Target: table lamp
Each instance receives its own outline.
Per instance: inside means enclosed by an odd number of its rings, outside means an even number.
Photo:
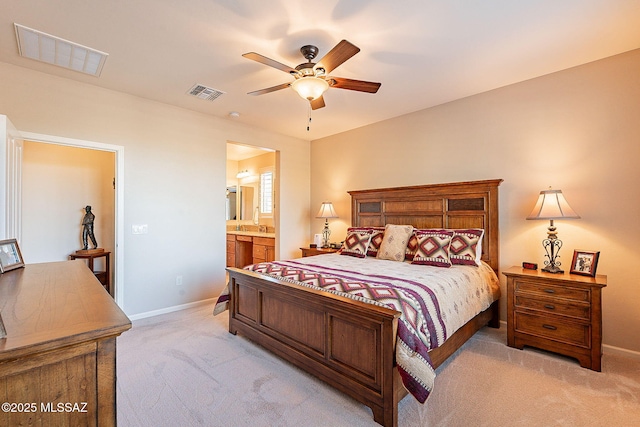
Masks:
[[[541,191],[538,199],[532,211],[526,219],[529,220],[550,220],[550,225],[547,232],[548,236],[541,242],[546,252],[546,259],[544,263],[546,266],[542,271],[553,273],[561,273],[565,272],[560,268],[561,263],[557,260],[559,251],[562,246],[562,241],[557,238],[557,232],[554,224],[554,220],[561,219],[579,219],[580,217],[570,206],[563,195],[561,190],[554,190],[550,189]]]
[[[331,202],[323,202],[318,213],[316,217],[319,218],[325,218],[325,223],[323,231],[323,248],[329,247],[329,239],[331,232],[328,225],[328,218],[338,218],[338,217]]]

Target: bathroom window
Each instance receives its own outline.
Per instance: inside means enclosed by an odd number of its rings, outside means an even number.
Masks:
[[[274,173],[272,169],[266,169],[260,172],[260,195],[259,193],[260,211],[261,215],[268,216],[273,215],[274,197]]]

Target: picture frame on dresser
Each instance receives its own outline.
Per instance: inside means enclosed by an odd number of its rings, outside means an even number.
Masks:
[[[0,268],[2,272],[5,272],[25,266],[24,261],[16,238],[11,239],[0,240]]]
[[[574,250],[573,258],[572,260],[570,272],[571,274],[575,274],[593,277],[595,278],[600,251]]]

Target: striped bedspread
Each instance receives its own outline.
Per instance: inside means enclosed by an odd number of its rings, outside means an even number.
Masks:
[[[493,270],[486,263],[479,266],[453,266],[449,269],[371,258],[358,258],[336,254],[326,254],[294,260],[255,264],[244,268],[285,281],[319,289],[350,298],[394,309],[402,313],[398,323],[398,332],[396,350],[396,361],[404,386],[419,401],[423,403],[433,388],[435,377],[435,371],[431,364],[428,351],[439,346],[458,329],[477,314],[486,309],[499,297],[499,282]],[[228,302],[228,289],[224,290],[214,309],[214,314],[226,310]]]

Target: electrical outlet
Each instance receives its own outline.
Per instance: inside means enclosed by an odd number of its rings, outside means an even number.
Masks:
[[[181,275],[177,275],[179,276],[176,276],[176,286],[182,286],[183,282],[183,277]]]

